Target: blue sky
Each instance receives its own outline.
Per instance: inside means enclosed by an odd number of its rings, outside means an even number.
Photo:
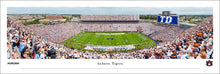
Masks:
[[[213,13],[213,8],[211,7],[8,7],[7,9],[7,13],[10,14],[86,14],[107,15],[111,15],[124,14],[128,15],[141,14],[158,14],[163,12],[161,11],[171,11],[171,13],[174,13],[180,15],[212,15]]]

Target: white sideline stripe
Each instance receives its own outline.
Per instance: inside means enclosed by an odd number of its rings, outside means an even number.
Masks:
[[[104,49],[104,51],[110,51],[108,50],[117,48],[121,49],[121,48],[129,50],[130,49],[135,49],[135,46],[133,45],[127,45],[113,46],[107,46],[93,45],[86,45],[85,49],[91,50],[95,50],[92,48],[97,48]]]
[[[121,35],[126,33],[96,33],[94,34],[101,35]]]

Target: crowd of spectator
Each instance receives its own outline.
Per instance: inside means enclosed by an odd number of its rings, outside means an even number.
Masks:
[[[157,31],[163,31],[166,27],[160,25],[156,25],[151,23],[147,23],[146,22],[142,23],[138,23],[141,24],[138,26],[142,27],[143,31],[142,29],[143,32],[142,33],[146,35],[149,35]]]
[[[68,23],[63,23],[55,25],[44,25],[36,27],[33,27],[32,30],[33,32],[37,34],[37,35],[42,37],[48,40],[59,43],[62,42],[62,41],[67,39],[81,32],[77,27],[76,29],[76,25],[78,25],[78,23],[72,22],[73,23],[66,22]]]
[[[169,26],[162,30],[158,31],[157,31],[155,35],[151,35],[150,37],[155,40],[160,40],[164,42],[175,40],[173,39],[177,37],[180,35],[184,32],[184,29],[182,29],[175,25],[170,25],[172,26]]]
[[[183,30],[177,27],[171,27],[173,26],[166,28],[168,27],[158,26],[151,23],[147,23],[131,22],[82,22],[78,23],[74,22],[66,22],[68,23],[64,23],[55,25],[44,25],[36,27],[32,27],[33,32],[40,36],[47,39],[47,40],[51,40],[51,41],[59,43],[81,32],[86,31],[137,31],[137,28],[140,27],[143,29],[143,31],[142,29],[143,34],[148,35],[153,33],[156,31],[160,31],[160,34],[155,36],[155,35],[149,37],[151,37],[155,39],[155,40],[159,39],[162,40],[166,40],[166,38],[164,37],[159,36],[162,35],[163,35],[170,38],[167,39],[174,39],[172,38],[174,35],[181,34],[180,32],[183,31]],[[164,33],[162,32],[166,32],[166,34]]]
[[[81,21],[138,21],[139,19],[139,15],[81,15]]]
[[[101,53],[85,51],[75,49],[71,49],[64,46],[60,44],[55,42],[50,42],[58,35],[54,36],[51,34],[56,33],[57,33],[61,32],[58,37],[65,37],[70,35],[78,34],[76,33],[67,33],[71,31],[70,29],[69,31],[70,26],[77,26],[75,25],[69,25],[68,24],[68,23],[62,25],[50,26],[41,26],[45,28],[39,28],[32,30],[33,29],[23,25],[10,20],[10,18],[8,18],[7,29],[7,58],[10,59],[212,59],[213,57],[213,19],[211,16],[210,18],[200,23],[195,26],[180,33],[180,35],[173,38],[175,40],[167,41],[161,43],[156,46],[139,50],[135,51],[126,52],[108,53]],[[167,34],[172,34],[172,33],[177,31],[179,29],[171,29],[171,31],[165,30]],[[50,38],[44,38],[43,35],[46,34],[50,34]],[[78,29],[75,28],[75,30],[71,30],[78,32]],[[67,27],[63,25],[68,25]],[[168,28],[169,29],[173,27]],[[51,40],[48,39],[51,38]]]

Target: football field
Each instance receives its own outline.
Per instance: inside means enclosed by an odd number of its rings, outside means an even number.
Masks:
[[[67,44],[71,44],[67,47],[70,47],[77,48],[77,45],[85,45],[89,44],[94,45],[107,46],[111,46],[128,45],[132,45],[130,44],[137,45],[147,47],[156,45],[156,43],[154,41],[147,37],[137,32],[132,32],[134,33],[97,33],[99,34],[95,33],[81,33],[72,37],[69,39],[61,43],[65,45]],[[147,46],[145,46],[141,44],[145,44]],[[82,46],[81,48],[83,48]]]

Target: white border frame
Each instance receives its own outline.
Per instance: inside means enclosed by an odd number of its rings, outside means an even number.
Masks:
[[[52,1],[2,1],[1,4],[2,5],[1,10],[1,15],[2,13],[1,20],[1,45],[1,69],[2,73],[58,73],[95,73],[99,72],[100,73],[219,73],[219,17],[219,6],[218,1]],[[207,60],[198,60],[200,59],[192,60],[184,60],[180,59],[176,60],[170,59],[167,60],[163,59],[152,60],[138,59],[131,60],[127,59],[114,59],[116,60],[109,59],[105,60],[107,59],[94,60],[96,59],[89,60],[85,59],[81,60],[77,59],[70,60],[70,59],[66,60],[58,59],[35,60],[33,59],[29,60],[15,59],[7,59],[6,46],[7,39],[6,38],[6,32],[7,26],[6,28],[7,21],[6,23],[7,11],[7,7],[213,7],[214,29],[214,55],[213,53],[214,59],[212,59],[213,63],[213,67],[207,67],[205,63],[206,63]],[[121,66],[107,65],[97,65],[98,62],[110,62],[108,63],[115,62],[122,63],[125,64]],[[18,62],[21,64],[17,65],[8,65],[7,62]]]

